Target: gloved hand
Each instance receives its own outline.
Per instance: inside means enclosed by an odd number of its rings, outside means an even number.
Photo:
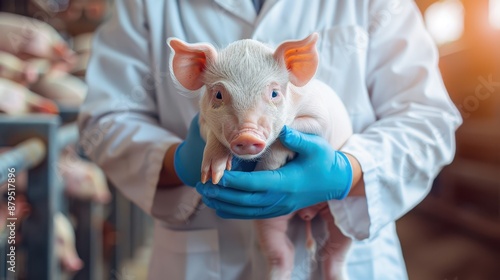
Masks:
[[[200,135],[199,118],[199,113],[193,119],[190,125],[186,139],[178,146],[174,154],[174,168],[179,179],[186,185],[194,187],[201,179],[201,165],[203,157],[203,152],[206,144]],[[254,170],[256,162],[243,161],[233,157],[232,166],[232,170],[240,170],[249,171]]]
[[[206,205],[216,210],[218,215],[223,218],[246,219],[261,219],[281,216],[315,204],[333,199],[342,199],[346,197],[351,187],[352,181],[352,167],[346,155],[341,152],[334,150],[326,140],[318,136],[301,133],[295,130],[285,127],[281,133],[279,138],[284,145],[291,150],[297,152],[297,157],[280,168],[273,171],[260,171],[250,172],[226,171],[218,185],[213,185],[210,181],[205,184],[198,183],[196,187]]]
[[[174,156],[174,167],[178,177],[186,185],[194,187],[201,179],[201,165],[203,157],[203,153],[205,146],[205,142],[200,135],[199,120],[199,115],[197,114],[193,119],[190,125],[186,139],[177,147]]]

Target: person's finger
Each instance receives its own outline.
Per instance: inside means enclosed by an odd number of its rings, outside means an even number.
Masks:
[[[200,139],[202,138],[200,133],[199,120],[199,112],[192,120],[190,124],[189,130],[189,134],[195,136]]]
[[[207,181],[206,183],[198,182],[196,183],[195,187],[197,191],[200,195],[209,197],[210,198],[218,197],[219,193],[220,193],[221,187],[212,183],[211,181]]]
[[[224,212],[233,215],[241,217],[246,217],[243,219],[252,219],[278,212],[278,211],[282,210],[281,206],[261,207],[252,207],[236,205],[217,200],[218,199],[213,199],[203,196],[202,201],[209,207],[218,211]]]
[[[214,198],[220,201],[236,205],[244,206],[248,206],[261,207],[270,206],[274,204],[281,199],[283,195],[275,193],[263,192],[251,192],[241,191],[236,189],[226,188],[222,188],[209,182],[205,184],[199,183],[196,186],[197,191],[202,195],[210,198]]]
[[[290,214],[283,210],[285,209],[278,209],[275,211],[271,212],[264,215],[260,215],[255,217],[250,217],[246,215],[239,215],[219,210],[216,211],[216,213],[220,218],[227,219],[235,219],[244,220],[253,219],[251,220],[260,219],[269,219],[288,214]]]
[[[275,188],[281,186],[283,179],[283,174],[278,170],[273,170],[271,171],[255,171],[251,172],[231,171],[226,171],[218,185],[224,186],[224,187],[236,189],[249,192],[261,192],[270,191]]]

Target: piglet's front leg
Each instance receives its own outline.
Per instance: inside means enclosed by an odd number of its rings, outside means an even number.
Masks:
[[[202,164],[201,169],[201,182],[206,183],[211,177],[213,183],[217,184],[223,176],[224,170],[231,170],[231,165],[232,155],[228,149],[223,145],[219,141],[212,132],[208,132],[206,139],[206,145],[204,151]]]

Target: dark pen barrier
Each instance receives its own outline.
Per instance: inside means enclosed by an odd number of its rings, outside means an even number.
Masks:
[[[151,219],[137,207],[113,190],[113,200],[109,205],[102,205],[97,202],[63,198],[63,189],[57,167],[59,157],[64,147],[75,144],[78,138],[78,130],[74,123],[61,125],[61,123],[74,122],[77,112],[66,111],[62,110],[61,116],[33,115],[15,117],[14,116],[0,116],[0,147],[13,147],[8,151],[0,154],[0,185],[9,179],[9,169],[15,168],[15,175],[23,171],[28,171],[28,182],[26,194],[31,209],[30,214],[22,224],[21,236],[23,245],[16,247],[16,274],[8,271],[8,256],[10,245],[6,243],[10,231],[6,228],[0,238],[0,279],[19,279],[20,273],[27,279],[46,280],[62,279],[63,274],[57,260],[55,249],[54,216],[57,211],[65,213],[70,212],[77,221],[75,233],[77,251],[84,264],[82,269],[70,277],[70,279],[118,279],[127,262],[138,254],[138,249],[145,244],[151,223]],[[103,249],[103,224],[107,211],[111,214],[107,222],[114,231],[115,238],[109,260],[105,259],[107,254]]]

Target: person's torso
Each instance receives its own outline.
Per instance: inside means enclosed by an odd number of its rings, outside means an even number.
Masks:
[[[369,43],[368,1],[351,1],[267,0],[257,16],[251,1],[220,0],[176,1],[145,1],[147,24],[150,30],[151,67],[154,71],[155,84],[160,124],[181,137],[185,136],[190,122],[198,110],[198,97],[181,94],[172,81],[169,71],[170,51],[166,43],[168,37],[177,37],[190,43],[209,42],[220,49],[237,40],[249,38],[263,42],[273,47],[286,40],[304,38],[313,32],[318,32],[320,36],[317,46],[320,58],[319,67],[315,77],[332,87],[344,103],[352,121],[354,133],[359,132],[375,120],[365,80],[365,68]],[[262,257],[256,247],[251,221],[218,220],[213,212],[205,207],[199,212],[199,216],[180,228],[167,228],[157,224],[155,243],[161,244],[154,249],[163,260],[152,265],[152,272],[159,277],[175,268],[180,274],[151,279],[234,279],[243,280],[264,279]],[[351,279],[405,279],[395,228],[393,223],[384,228],[375,240],[354,243],[348,262]],[[296,271],[292,279],[310,279],[302,272],[310,269],[310,264],[305,262],[306,254],[300,247],[305,237],[296,225],[295,245],[299,247],[296,259]],[[314,277],[319,277],[320,271],[316,268]],[[383,275],[396,278],[379,278]],[[384,268],[385,272],[379,271],[379,266]],[[239,275],[236,279],[229,275]]]

